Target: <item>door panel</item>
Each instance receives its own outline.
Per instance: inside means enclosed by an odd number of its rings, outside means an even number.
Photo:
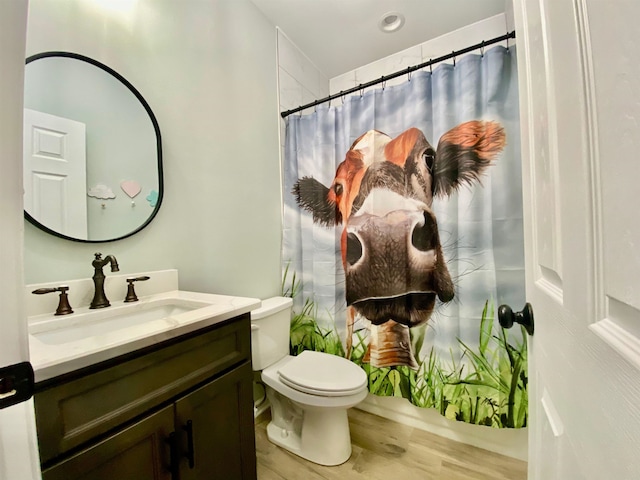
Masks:
[[[595,189],[599,196],[602,219],[602,248],[600,254],[602,265],[601,287],[597,298],[602,306],[593,330],[622,355],[640,368],[640,272],[637,268],[640,256],[638,252],[638,240],[640,233],[636,204],[637,179],[640,174],[640,164],[636,161],[639,145],[637,120],[640,113],[639,99],[640,95],[640,70],[637,60],[637,29],[627,15],[638,15],[637,2],[622,1],[613,8],[595,1],[589,1],[590,32],[593,39],[614,38],[618,41],[614,47],[603,41],[594,41],[592,45],[594,56],[607,59],[602,64],[594,60],[593,67],[594,88],[598,103],[598,125],[609,129],[610,135],[599,134],[597,140],[600,154],[596,159]]]
[[[640,117],[640,89],[636,79],[640,71],[627,60],[637,55],[617,32],[637,31],[634,23],[640,12],[640,2],[620,1],[623,14],[611,15],[611,3],[594,0],[516,0],[515,5],[519,69],[525,215],[527,298],[535,310],[536,332],[530,341],[530,426],[529,479],[640,479],[640,459],[637,453],[640,442],[640,363],[634,364],[637,327],[640,322],[640,258],[633,246],[640,243],[637,209],[630,208],[632,185],[640,172],[640,166],[633,154],[640,146],[640,136],[634,119]],[[628,348],[618,348],[598,330],[614,331],[614,325],[618,343]],[[619,124],[626,125],[628,136],[618,129]]]
[[[185,428],[190,420],[192,425],[194,466],[190,469],[187,458],[183,459],[181,470],[181,480],[207,479],[212,480],[245,479],[256,479],[255,448],[252,404],[253,400],[251,366],[247,363],[195,391],[176,403],[176,431],[183,431],[183,450],[188,451],[188,433]]]
[[[118,433],[111,436],[91,447],[43,471],[43,480],[109,480],[120,479],[143,480],[171,480],[169,467],[170,455],[168,440],[174,426],[173,406],[169,406]]]
[[[555,292],[560,300],[562,297],[562,264],[560,236],[556,234],[561,220],[560,195],[558,188],[558,160],[554,139],[549,133],[556,126],[551,124],[556,120],[550,113],[553,109],[553,85],[547,85],[547,66],[549,59],[547,52],[547,44],[544,39],[543,11],[538,8],[531,8],[528,13],[532,41],[540,44],[542,48],[532,50],[530,60],[532,74],[530,86],[533,96],[545,100],[540,102],[531,125],[531,147],[535,149],[536,161],[532,170],[532,206],[536,211],[535,240],[533,251],[537,267],[536,280],[543,287]]]

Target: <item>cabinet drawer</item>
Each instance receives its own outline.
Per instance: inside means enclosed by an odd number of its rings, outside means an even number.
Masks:
[[[250,358],[250,316],[246,314],[226,324],[201,330],[200,334],[179,339],[136,356],[127,355],[120,360],[113,359],[104,369],[57,384],[37,392],[34,398],[41,462],[45,463],[58,455],[114,428],[175,397],[191,387],[212,377],[218,373]]]

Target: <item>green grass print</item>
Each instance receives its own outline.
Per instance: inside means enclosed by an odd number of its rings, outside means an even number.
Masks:
[[[425,359],[417,358],[419,367],[416,371],[404,366],[379,368],[361,362],[368,346],[362,331],[355,332],[354,349],[351,360],[361,365],[368,375],[370,392],[377,395],[402,397],[419,407],[434,408],[448,418],[468,423],[503,428],[518,428],[527,426],[528,401],[527,390],[527,358],[526,339],[515,347],[508,342],[507,332],[500,327],[498,336],[492,335],[494,319],[493,302],[486,301],[480,327],[478,351],[474,350],[458,339],[464,357],[468,360],[465,366],[455,360],[454,354],[446,363],[439,358],[434,348]],[[419,352],[426,329],[412,329],[413,352]]]
[[[334,328],[324,330],[319,327],[316,321],[317,315],[317,310],[315,305],[311,300],[307,299],[301,312],[293,315],[291,323],[290,338],[290,351],[292,355],[297,355],[305,350],[311,350],[328,353],[341,356],[345,356],[345,352],[339,336]]]
[[[501,428],[518,428],[527,426],[528,405],[527,384],[527,356],[526,335],[523,328],[522,340],[514,346],[509,341],[506,329],[497,328],[498,333],[494,334],[494,302],[487,300],[484,306],[481,319],[477,349],[473,349],[458,339],[465,362],[457,361],[453,353],[446,360],[439,357],[433,348],[425,358],[416,358],[419,367],[416,371],[404,366],[378,368],[362,362],[368,346],[368,335],[362,330],[354,332],[351,359],[366,371],[369,381],[369,392],[381,396],[393,396],[405,398],[418,407],[434,408],[448,418],[469,423]],[[305,350],[313,350],[344,356],[344,348],[335,327],[324,329],[317,324],[317,307],[311,299],[306,300],[301,312],[294,312],[291,324],[291,335],[290,346],[291,354],[296,355]],[[426,327],[411,329],[412,348],[415,353],[420,352],[424,341]],[[301,291],[294,274],[293,281],[287,290],[283,289],[284,296],[293,296]]]
[[[310,350],[328,353],[345,357],[345,352],[339,336],[334,328],[324,330],[320,328],[317,322],[317,308],[314,302],[306,298],[302,311],[298,313],[294,312],[291,322],[290,335],[290,351],[291,355],[297,355],[305,350]],[[293,298],[300,293],[301,283],[296,277],[295,271],[292,274],[291,281],[287,285],[287,280],[289,276],[289,265],[287,264],[284,272],[282,284],[282,295]]]

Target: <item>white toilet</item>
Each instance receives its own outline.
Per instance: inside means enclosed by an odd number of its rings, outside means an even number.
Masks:
[[[306,351],[297,356],[289,356],[289,333],[291,316],[292,298],[275,297],[263,301],[260,308],[251,312],[252,320],[252,361],[254,370],[262,370],[261,378],[266,385],[267,397],[271,405],[272,420],[267,427],[268,438],[273,443],[303,458],[322,465],[338,465],[347,461],[351,454],[351,445],[347,409],[356,405],[367,397],[367,376],[359,366],[341,357],[320,352]]]

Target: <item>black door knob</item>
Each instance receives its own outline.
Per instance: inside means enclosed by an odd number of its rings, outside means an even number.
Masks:
[[[507,305],[501,305],[498,310],[498,317],[500,325],[504,328],[511,328],[514,323],[518,323],[524,327],[529,335],[534,335],[534,318],[532,306],[527,302],[521,312],[513,312],[511,308]]]

